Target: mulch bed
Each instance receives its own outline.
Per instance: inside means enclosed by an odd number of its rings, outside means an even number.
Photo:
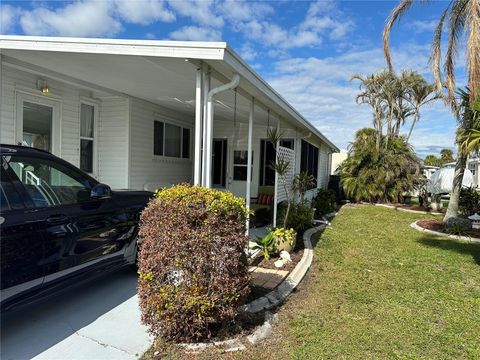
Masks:
[[[449,234],[445,226],[442,221],[436,220],[422,220],[417,222],[417,225],[425,229],[440,232],[447,234]],[[466,235],[477,238],[480,238],[480,229],[472,229],[466,233]]]

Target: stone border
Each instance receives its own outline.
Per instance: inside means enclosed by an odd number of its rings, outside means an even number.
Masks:
[[[387,208],[410,213],[422,214],[429,215],[444,215],[443,213],[437,212],[433,212],[415,210],[407,209],[399,207],[392,205],[376,203],[372,205]]]
[[[423,232],[437,236],[442,237],[450,238],[461,242],[480,244],[480,238],[471,237],[463,236],[448,234],[428,229],[426,229],[418,225],[417,222],[421,220],[418,220],[414,222],[410,224],[411,225],[409,226],[418,231]]]
[[[238,310],[244,312],[257,313],[264,310],[268,310],[277,306],[283,302],[288,296],[298,285],[301,281],[310,267],[313,259],[313,247],[310,239],[313,234],[323,229],[328,225],[323,224],[322,225],[308,229],[303,235],[304,247],[304,251],[301,259],[296,266],[284,280],[280,285],[266,295],[254,300],[251,302],[240,307]]]
[[[280,305],[298,285],[301,281],[310,267],[313,259],[313,246],[311,240],[312,235],[326,228],[327,222],[320,225],[309,229],[303,234],[304,250],[301,260],[280,285],[266,295],[240,307],[239,311],[244,312],[257,313],[265,310],[265,320],[263,324],[256,327],[255,331],[246,337],[247,342],[254,345],[261,341],[270,335],[272,331],[272,322],[276,322],[278,319],[277,315],[266,311]],[[182,343],[177,345],[189,352],[199,352],[207,349],[216,348],[220,349],[225,352],[231,352],[242,351],[246,349],[242,335],[240,335],[228,340],[199,343]]]

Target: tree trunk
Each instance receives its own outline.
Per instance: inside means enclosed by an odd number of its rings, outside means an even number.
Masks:
[[[459,212],[459,204],[460,192],[462,187],[464,172],[466,166],[467,156],[462,150],[460,144],[458,147],[458,151],[453,182],[453,187],[448,206],[446,213],[443,220],[445,222],[450,218],[458,216]]]
[[[415,125],[417,121],[419,112],[419,108],[417,107],[415,111],[415,115],[407,137],[406,140],[407,144],[408,143],[412,133]]]

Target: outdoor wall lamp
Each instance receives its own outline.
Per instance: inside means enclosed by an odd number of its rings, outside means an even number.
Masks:
[[[38,81],[37,79],[37,89],[41,91],[43,94],[47,94],[49,93],[49,89],[47,83],[47,81],[43,79],[39,79]]]

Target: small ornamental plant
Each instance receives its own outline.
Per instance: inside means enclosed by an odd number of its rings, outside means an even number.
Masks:
[[[222,326],[232,321],[236,314],[237,308],[244,302],[250,291],[246,250],[249,242],[245,235],[245,221],[248,213],[242,198],[235,197],[230,193],[182,184],[170,188],[159,190],[142,213],[140,222],[139,239],[139,297],[143,323],[147,325],[150,333],[168,340],[191,342],[212,337]]]
[[[274,236],[275,242],[275,247],[276,251],[280,253],[282,251],[292,252],[295,246],[296,242],[296,236],[297,234],[295,230],[291,228],[289,229],[281,228],[277,228],[272,231]]]

